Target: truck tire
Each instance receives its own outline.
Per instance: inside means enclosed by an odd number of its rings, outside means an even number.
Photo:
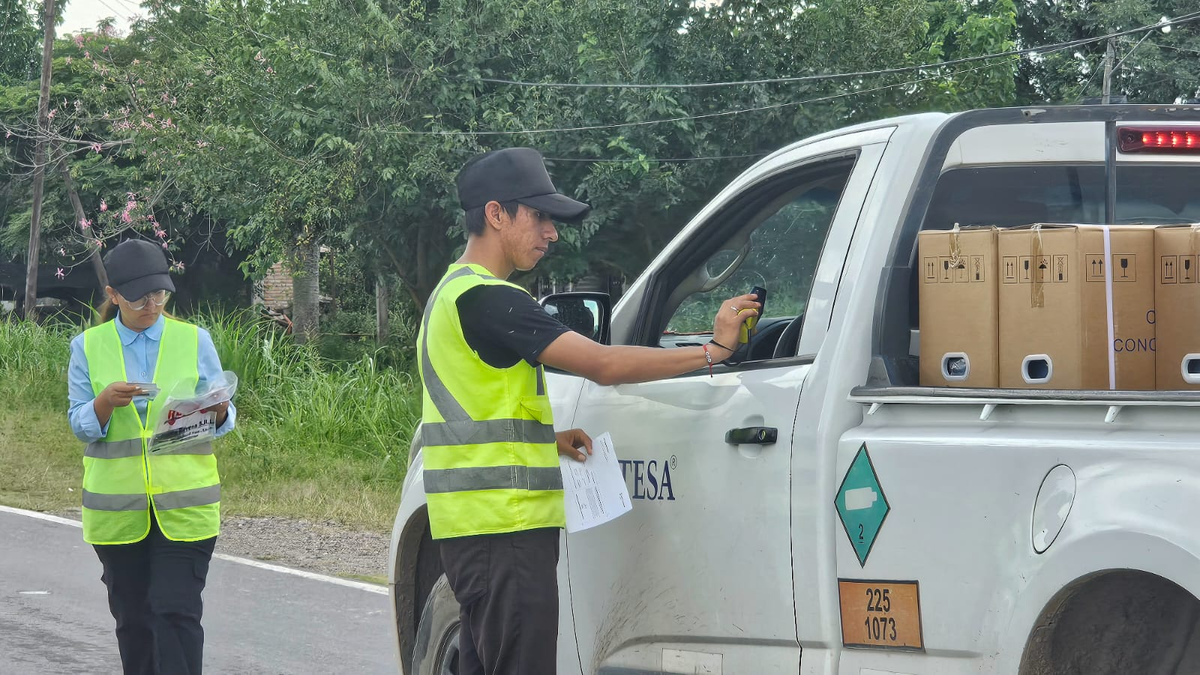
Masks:
[[[446,577],[442,575],[434,585],[428,596],[419,621],[414,648],[411,675],[456,675],[460,674],[459,659],[460,608]]]

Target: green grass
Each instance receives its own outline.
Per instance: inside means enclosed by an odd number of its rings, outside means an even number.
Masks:
[[[350,580],[359,581],[382,586],[386,586],[388,582],[387,576],[379,575],[342,574],[341,573],[340,577]]]
[[[210,313],[186,318],[210,330],[225,368],[239,375],[237,428],[218,442],[217,453],[223,484],[223,509],[226,515],[273,516],[334,520],[375,531],[390,530],[407,464],[407,445],[420,416],[420,384],[410,373],[379,367],[371,355],[345,364],[322,358],[315,350],[299,346],[249,310],[236,313]],[[66,374],[70,340],[80,328],[0,321],[0,394],[9,404],[9,418],[16,421],[0,428],[0,503],[39,510],[58,510],[79,505],[82,446],[70,432],[67,420]]]

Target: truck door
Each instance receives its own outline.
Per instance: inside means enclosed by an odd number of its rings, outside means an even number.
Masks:
[[[669,349],[708,342],[715,310],[724,299],[762,285],[770,290],[765,313],[738,366],[722,366],[662,381],[613,387],[584,382],[573,424],[593,435],[610,432],[633,500],[633,511],[604,526],[568,536],[566,549],[571,606],[584,673],[797,673],[800,661],[793,588],[791,482],[794,425],[801,390],[829,323],[829,312],[852,232],[890,129],[811,143],[777,159],[749,180],[738,180],[697,217],[646,272],[638,306],[619,306],[617,312],[643,312],[631,343]],[[775,430],[774,443],[727,443],[727,432],[761,427]]]

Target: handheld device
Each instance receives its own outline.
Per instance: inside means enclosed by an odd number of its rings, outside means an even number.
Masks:
[[[134,385],[146,393],[142,394],[139,394],[135,397],[143,397],[141,396],[152,398],[156,397],[160,390],[156,384],[152,383],[129,382],[128,384]]]
[[[744,344],[748,343],[749,339],[755,328],[759,319],[764,314],[767,298],[767,289],[759,286],[754,286],[750,292],[761,305],[756,315],[749,318],[739,327],[739,343]]]

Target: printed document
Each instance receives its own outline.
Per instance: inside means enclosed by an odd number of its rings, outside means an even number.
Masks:
[[[608,522],[631,510],[631,501],[610,435],[606,432],[593,440],[593,452],[584,463],[565,457],[560,458],[565,494],[566,528],[569,533],[579,532]]]

